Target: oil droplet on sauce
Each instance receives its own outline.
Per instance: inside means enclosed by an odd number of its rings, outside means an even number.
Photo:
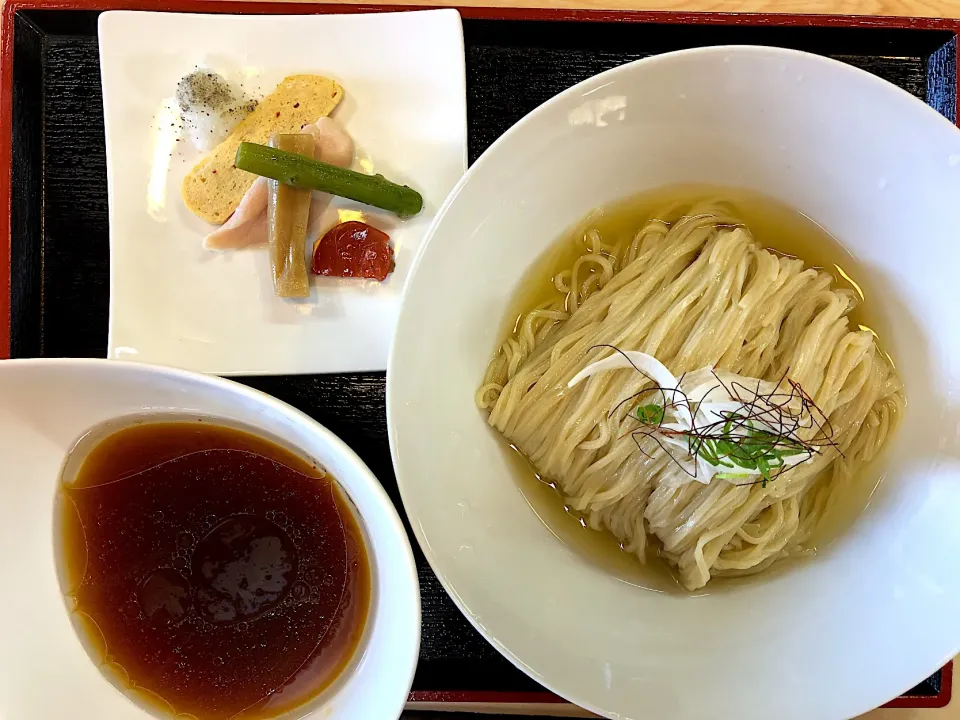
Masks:
[[[219,524],[200,541],[193,556],[192,575],[197,584],[198,613],[212,623],[231,623],[251,620],[271,611],[279,605],[292,587],[297,574],[297,556],[293,543],[282,529],[268,520],[251,515],[238,515],[230,518]]]

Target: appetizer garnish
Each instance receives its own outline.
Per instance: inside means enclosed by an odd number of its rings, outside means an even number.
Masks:
[[[313,257],[313,272],[318,275],[351,278],[365,278],[383,281],[395,267],[393,250],[389,243],[389,236],[380,230],[358,220],[337,224],[317,242]]]
[[[267,190],[268,210],[268,233],[275,294],[281,297],[305,297],[309,295],[309,283],[305,255],[307,227],[311,202],[311,191],[293,187],[270,179]],[[271,147],[290,153],[311,157],[314,153],[315,143],[314,136],[307,134],[281,134],[271,139]]]
[[[185,203],[192,212],[210,223],[221,224],[236,210],[245,193],[255,181],[255,177],[234,167],[234,157],[241,142],[267,143],[274,134],[299,133],[304,126],[330,114],[344,96],[343,88],[332,80],[314,75],[295,75],[286,78],[247,115],[232,132],[185,177],[182,187],[182,195]]]
[[[422,197],[416,190],[387,181],[382,175],[367,175],[251,142],[241,142],[236,152],[235,163],[236,168],[302,189],[330,193],[393,212],[401,217],[408,217],[418,214],[422,208]]]
[[[792,468],[810,461],[828,447],[834,447],[832,426],[822,412],[797,383],[787,378],[775,383],[705,367],[677,378],[656,358],[643,352],[622,350],[611,346],[615,354],[586,366],[568,382],[570,389],[597,373],[631,368],[651,380],[652,384],[622,402],[614,411],[628,403],[637,403],[630,413],[640,426],[630,433],[639,450],[648,456],[658,447],[679,467],[693,479],[707,485],[714,477],[737,484],[767,484]]]
[[[327,116],[343,97],[343,89],[333,81],[311,74],[288,77],[256,107],[242,109],[248,115],[185,178],[181,192],[188,208],[203,219],[219,225],[203,239],[206,249],[227,250],[268,242],[274,291],[278,297],[300,298],[310,296],[309,271],[323,276],[385,280],[395,267],[394,254],[387,234],[365,223],[354,221],[338,224],[317,240],[311,255],[308,243],[329,225],[324,213],[333,194],[409,217],[422,211],[423,199],[414,189],[387,181],[382,175],[368,175],[348,169],[354,160],[354,142],[339,124]],[[183,107],[195,105],[204,123],[214,108],[236,108],[239,95],[215,72],[199,71],[183,79],[177,93]],[[226,128],[218,126],[211,135],[226,133]]]

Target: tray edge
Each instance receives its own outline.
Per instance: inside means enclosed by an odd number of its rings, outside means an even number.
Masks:
[[[430,5],[347,5],[307,2],[267,2],[256,0],[8,0],[3,6],[0,44],[0,209],[0,360],[10,358],[11,320],[11,241],[13,57],[14,53],[14,22],[17,12],[23,10],[135,10],[259,14],[318,14],[415,11],[445,7]],[[582,22],[627,22],[673,24],[733,25],[785,27],[844,27],[933,30],[949,31],[960,37],[960,19],[802,14],[689,12],[545,8],[455,7],[464,19],[577,21]],[[408,701],[420,703],[478,702],[477,697],[490,696],[487,702],[507,703],[566,704],[566,700],[548,691],[523,693],[507,692],[411,691]],[[941,692],[930,696],[902,695],[885,704],[883,708],[943,708],[952,698],[953,660],[941,668]],[[957,97],[960,104],[960,76],[957,72]],[[957,40],[957,63],[960,68],[960,44]]]

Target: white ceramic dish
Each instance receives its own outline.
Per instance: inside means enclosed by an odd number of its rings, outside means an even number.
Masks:
[[[891,699],[934,671],[960,649],[960,363],[960,324],[956,316],[960,226],[960,134],[947,120],[906,93],[862,71],[820,57],[773,48],[715,47],[669,54],[617,68],[569,89],[530,114],[495,143],[474,165],[448,199],[417,262],[405,297],[388,373],[388,420],[394,461],[405,508],[432,568],[467,617],[500,651],[535,679],[579,705],[611,718],[837,719],[851,717]],[[820,222],[854,253],[885,296],[872,299],[890,329],[886,337],[906,384],[909,413],[889,449],[888,476],[865,513],[829,551],[776,577],[705,597],[679,598],[638,589],[592,566],[553,537],[522,498],[502,447],[474,405],[473,395],[504,326],[506,307],[526,269],[566,228],[597,206],[652,187],[679,182],[702,182],[755,189],[783,201]]]
[[[0,361],[0,570],[9,591],[0,595],[0,717],[27,720],[73,717],[121,720],[147,717],[147,713],[114,688],[89,659],[68,618],[55,571],[53,513],[61,466],[70,448],[85,431],[111,419],[148,412],[209,416],[258,430],[315,459],[332,472],[356,508],[368,542],[372,582],[371,603],[365,636],[349,669],[322,697],[290,714],[297,718],[397,718],[402,710],[416,667],[419,646],[420,610],[417,574],[404,527],[382,487],[361,460],[337,437],[300,412],[264,394],[226,380],[147,365],[91,360]]]
[[[401,293],[415,253],[434,215],[466,167],[465,75],[461,21],[456,10],[418,12],[296,16],[212,15],[115,11],[100,15],[99,34],[106,139],[111,258],[111,283],[108,357],[155,363],[220,374],[282,374],[385,370]],[[178,80],[197,66],[212,68],[252,93],[268,94],[285,75],[316,72],[341,82],[346,95],[334,115],[354,138],[360,155],[370,160],[375,171],[418,190],[424,196],[424,211],[403,223],[374,211],[374,224],[389,231],[396,253],[397,270],[383,283],[314,277],[311,298],[302,302],[284,301],[273,296],[268,259],[263,247],[220,253],[203,249],[202,237],[213,228],[186,209],[180,197],[181,180],[202,155],[180,137],[173,96]],[[335,206],[343,210],[367,209],[338,199]]]

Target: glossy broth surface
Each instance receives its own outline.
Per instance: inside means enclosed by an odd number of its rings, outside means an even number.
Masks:
[[[710,199],[722,199],[744,223],[756,241],[773,252],[802,259],[807,266],[822,269],[835,277],[835,287],[850,289],[862,300],[849,315],[850,327],[869,330],[883,338],[883,318],[878,314],[877,294],[856,259],[831,234],[807,216],[771,198],[748,190],[693,184],[657,188],[595,210],[563,236],[528,269],[509,306],[500,343],[516,331],[520,318],[533,308],[563,297],[553,282],[557,273],[570,267],[584,251],[583,232],[596,228],[604,244],[616,246],[629,242],[650,217],[657,217],[663,209]],[[538,517],[558,539],[585,558],[625,582],[661,592],[688,595],[681,588],[673,569],[659,557],[656,539],[649,536],[644,564],[634,555],[623,551],[612,533],[590,529],[580,517],[570,511],[555,484],[541,477],[529,461],[519,452],[504,442],[504,450],[525,499]],[[827,511],[810,542],[811,555],[829,543],[863,511],[882,476],[882,466],[875,462],[859,470],[852,487],[841,493],[839,502]],[[707,589],[696,594],[712,593],[753,578],[720,578],[712,579]],[[781,571],[787,563],[779,563],[762,575],[765,579]]]

